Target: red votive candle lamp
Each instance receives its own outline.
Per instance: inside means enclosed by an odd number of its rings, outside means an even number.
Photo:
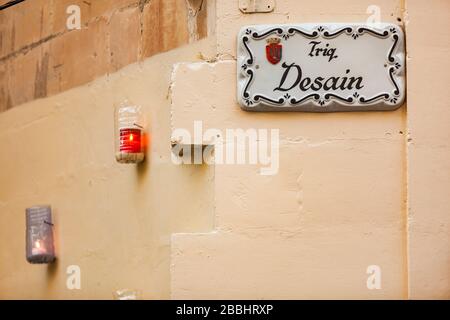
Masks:
[[[37,264],[42,263],[51,263],[56,259],[53,240],[53,227],[51,211],[51,206],[35,206],[26,209],[26,258],[29,263]]]

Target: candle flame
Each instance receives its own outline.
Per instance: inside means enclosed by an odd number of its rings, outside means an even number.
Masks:
[[[133,134],[130,134],[130,136],[129,140],[132,141],[133,141]]]
[[[39,241],[35,241],[35,246],[36,248],[40,248],[41,246],[40,242]]]

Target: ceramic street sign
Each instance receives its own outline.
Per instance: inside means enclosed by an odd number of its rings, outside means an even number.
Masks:
[[[402,30],[396,24],[309,24],[287,25],[255,25],[242,28],[238,36],[238,54],[237,65],[238,101],[243,109],[251,111],[304,111],[321,112],[344,111],[392,110],[398,108],[405,99],[404,48],[404,38]]]

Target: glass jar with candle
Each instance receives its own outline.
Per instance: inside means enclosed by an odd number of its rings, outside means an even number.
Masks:
[[[49,263],[55,261],[55,256],[53,238],[53,226],[50,206],[34,206],[26,209],[26,257],[28,262],[33,263]]]
[[[144,132],[144,122],[141,107],[124,102],[116,108],[115,113],[115,154],[116,160],[120,163],[138,163],[144,160],[144,141],[145,137]]]

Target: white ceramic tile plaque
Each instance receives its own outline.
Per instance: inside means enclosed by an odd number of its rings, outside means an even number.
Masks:
[[[309,24],[287,25],[255,25],[242,28],[238,35],[237,82],[238,101],[243,109],[251,111],[299,111],[322,112],[348,111],[391,110],[400,107],[405,98],[404,37],[401,28],[395,24]]]

